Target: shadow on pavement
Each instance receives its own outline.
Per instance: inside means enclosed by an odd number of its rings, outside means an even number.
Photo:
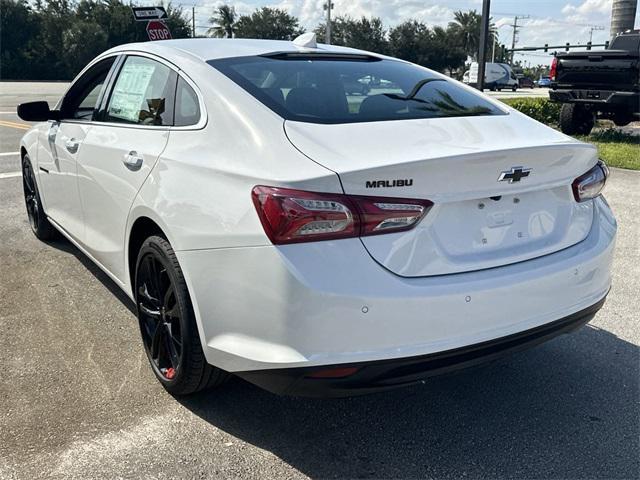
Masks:
[[[135,303],[124,293],[120,287],[83,253],[79,249],[60,234],[60,239],[45,242],[50,246],[73,255],[81,264],[117,298],[132,314],[137,315]]]
[[[244,441],[271,452],[301,472],[315,478],[426,478],[496,477],[528,478],[637,478],[640,472],[638,399],[639,395],[639,349],[604,330],[588,326],[573,334],[563,336],[537,348],[502,360],[493,364],[446,377],[433,378],[423,385],[370,396],[336,400],[318,400],[274,396],[236,378],[219,390],[177,400],[187,408],[211,424]]]

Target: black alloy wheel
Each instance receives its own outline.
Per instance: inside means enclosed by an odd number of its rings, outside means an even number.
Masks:
[[[227,373],[207,363],[204,354],[186,282],[174,251],[169,242],[163,237],[155,235],[146,239],[141,246],[137,258],[134,288],[140,330],[145,351],[155,376],[169,393],[177,395],[185,395],[222,384],[227,377]]]
[[[24,155],[22,159],[22,172],[24,199],[30,226],[37,238],[41,240],[49,240],[56,237],[57,232],[48,219],[43,209],[34,171],[28,155]]]
[[[177,304],[175,288],[166,268],[157,256],[152,253],[147,253],[141,260],[138,273],[138,312],[143,342],[148,355],[156,374],[161,376],[168,380],[173,380],[181,364],[183,348],[183,342],[181,330],[181,313]]]
[[[40,212],[40,208],[36,188],[35,177],[30,163],[28,159],[24,158],[23,157],[22,166],[23,188],[25,201],[29,222],[33,230],[35,231],[39,222]]]

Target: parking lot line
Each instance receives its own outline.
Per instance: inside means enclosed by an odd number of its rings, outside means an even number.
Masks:
[[[0,173],[0,179],[12,178],[21,176],[23,174],[20,172],[9,172],[7,173]]]
[[[9,156],[13,156],[18,155],[21,153],[17,151],[15,152],[2,152],[0,153],[0,157]]]
[[[0,126],[4,126],[12,128],[21,129],[27,130],[31,128],[31,126],[27,124],[18,123],[2,120],[0,120]]]

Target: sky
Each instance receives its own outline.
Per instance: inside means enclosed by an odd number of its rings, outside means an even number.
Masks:
[[[518,35],[517,46],[563,45],[567,42],[587,44],[592,26],[604,29],[593,31],[593,43],[604,43],[609,37],[612,0],[491,0],[491,14],[498,29],[500,41],[510,46],[513,32],[511,26],[515,15],[531,17],[517,21],[523,26]],[[453,12],[457,10],[482,9],[482,0],[333,0],[334,8],[332,15],[349,15],[353,17],[370,16],[380,16],[387,27],[396,25],[408,19],[417,19],[429,25],[446,26],[453,18]],[[199,34],[204,34],[210,17],[215,7],[224,3],[234,6],[239,14],[250,13],[258,7],[266,6],[284,9],[298,18],[305,29],[310,30],[323,20],[325,13],[322,7],[326,0],[174,0],[174,3],[182,5],[187,11],[194,5],[196,9],[196,26]],[[549,65],[552,57],[541,51],[533,54],[518,54],[515,58],[533,65],[538,64]],[[640,24],[640,8],[636,20],[636,26]],[[148,0],[144,3],[155,4],[154,0]]]

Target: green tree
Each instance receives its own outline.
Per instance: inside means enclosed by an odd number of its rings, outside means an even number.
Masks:
[[[233,38],[235,32],[236,12],[234,7],[227,5],[221,5],[215,10],[214,15],[210,17],[209,22],[214,25],[206,32],[211,36],[221,38]]]
[[[71,79],[93,58],[107,49],[120,44],[147,40],[146,23],[134,21],[130,4],[126,4],[121,0],[81,0],[77,1],[63,0],[37,0],[33,2],[26,0],[0,0],[0,27],[2,46],[0,57],[2,69],[0,75],[4,78],[41,80],[50,79]],[[167,9],[168,17],[165,21],[170,29],[174,38],[190,37],[191,30],[181,8],[168,4]]]
[[[262,39],[285,40],[291,40],[305,32],[300,26],[297,18],[288,14],[285,10],[266,7],[257,10],[250,15],[244,15],[239,18],[235,25],[236,33],[236,38],[251,38]]]
[[[430,33],[428,28],[424,23],[413,20],[408,20],[392,28],[389,32],[389,53],[393,56],[414,63],[427,66],[428,62],[430,42]]]
[[[74,21],[74,6],[69,0],[52,0],[48,1],[38,0],[34,4],[34,9],[36,16],[38,34],[30,42],[26,52],[29,59],[29,65],[34,79],[68,79],[72,77],[64,60],[63,32],[70,28]]]
[[[37,20],[31,7],[26,0],[0,0],[0,78],[18,79],[30,74],[30,66],[26,48],[37,33]]]
[[[433,28],[431,35],[432,53],[429,57],[429,68],[441,71],[445,71],[452,77],[455,71],[458,71],[463,68],[467,57],[466,52],[459,46],[451,43],[452,33],[450,28],[445,29],[441,27],[437,26]]]
[[[464,66],[467,55],[462,48],[457,46],[451,41],[452,35],[450,28],[435,27],[431,29],[421,22],[409,20],[391,29],[389,33],[388,50],[391,55],[432,69],[438,71],[445,71],[450,75]]]
[[[454,12],[454,21],[449,24],[449,30],[453,37],[455,44],[463,49],[466,54],[476,60],[479,52],[480,36],[482,21],[482,15],[475,10],[471,10],[466,12],[460,11]],[[494,40],[497,36],[495,25],[490,18],[489,31],[489,35],[487,39],[487,51],[490,52],[493,45]]]
[[[331,21],[332,44],[339,45],[381,53],[386,53],[388,49],[388,44],[386,36],[386,31],[381,19],[377,17],[368,18],[363,16],[359,19],[354,19],[348,16],[340,16]],[[326,23],[322,23],[314,30],[320,40],[323,41],[325,37],[326,27]]]
[[[63,32],[62,43],[65,54],[63,57],[64,64],[72,75],[76,74],[98,54],[104,51],[108,48],[108,35],[101,26],[86,21],[78,20]]]

